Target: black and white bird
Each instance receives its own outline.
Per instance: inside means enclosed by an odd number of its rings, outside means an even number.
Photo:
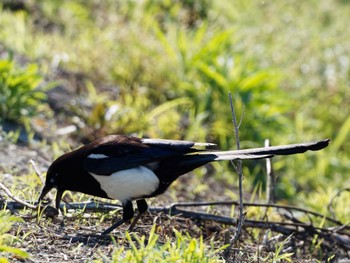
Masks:
[[[48,170],[45,184],[38,201],[40,202],[53,187],[57,189],[55,208],[59,209],[60,202],[64,191],[69,190],[109,199],[118,199],[122,204],[124,217],[102,233],[107,234],[125,222],[131,220],[134,216],[132,201],[136,200],[139,213],[135,218],[129,229],[133,228],[142,214],[147,211],[148,207],[145,199],[162,194],[178,177],[194,169],[214,161],[225,160],[270,158],[276,155],[286,155],[302,153],[308,150],[319,150],[325,148],[329,143],[329,139],[316,142],[281,146],[229,151],[220,151],[199,149],[204,146],[210,146],[214,144],[185,141],[155,139],[143,139],[121,135],[111,135],[96,140],[82,147],[61,156],[52,163]]]

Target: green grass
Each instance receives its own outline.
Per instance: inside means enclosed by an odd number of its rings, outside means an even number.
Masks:
[[[101,254],[102,260],[97,260],[94,262],[165,262],[188,262],[192,263],[201,262],[206,262],[210,263],[219,262],[225,262],[218,255],[218,253],[223,251],[227,246],[223,246],[216,249],[213,241],[210,246],[204,244],[202,236],[199,240],[175,230],[173,230],[175,237],[173,242],[171,238],[163,242],[158,242],[159,237],[156,233],[156,226],[154,225],[151,230],[147,239],[147,241],[145,236],[140,237],[135,234],[131,235],[126,232],[126,238],[130,247],[129,249],[122,247],[116,249],[113,253],[111,259]]]

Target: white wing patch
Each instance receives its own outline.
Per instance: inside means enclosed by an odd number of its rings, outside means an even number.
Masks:
[[[157,176],[149,169],[140,165],[139,167],[116,172],[108,176],[103,175],[91,174],[100,184],[102,188],[110,198],[119,200],[122,202],[135,199],[152,194],[159,186],[159,180]]]
[[[87,156],[87,158],[94,159],[103,159],[108,158],[110,157],[103,154],[91,154]]]

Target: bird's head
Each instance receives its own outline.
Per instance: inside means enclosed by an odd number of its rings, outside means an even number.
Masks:
[[[43,200],[44,197],[54,188],[58,189],[57,190],[55,203],[56,209],[59,209],[59,207],[63,192],[66,190],[65,187],[64,180],[65,176],[65,172],[62,169],[62,161],[61,163],[59,159],[52,163],[47,172],[45,184],[42,190],[38,200],[38,203]]]

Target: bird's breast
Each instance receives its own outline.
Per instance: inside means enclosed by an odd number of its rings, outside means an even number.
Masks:
[[[143,166],[138,166],[140,167],[115,172],[110,175],[100,175],[92,173],[91,174],[100,184],[102,190],[105,191],[109,198],[114,199],[120,200],[122,202],[129,200],[138,199],[138,198],[151,195],[158,187],[160,182],[158,177],[154,173],[152,170]]]

